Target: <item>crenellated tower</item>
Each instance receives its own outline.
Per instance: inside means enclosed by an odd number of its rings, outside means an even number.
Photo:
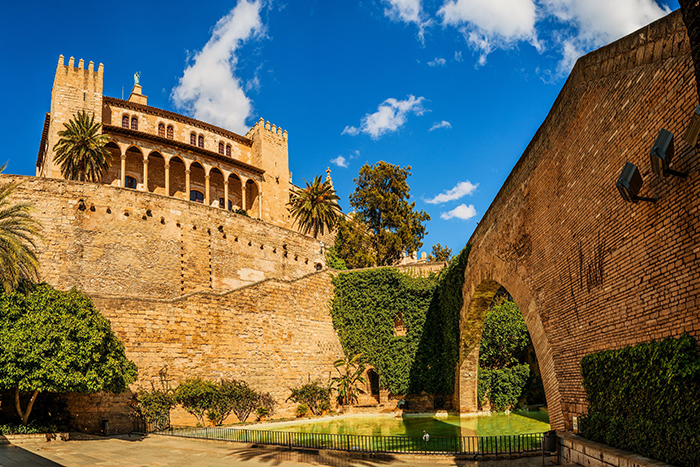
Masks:
[[[246,137],[253,141],[251,163],[265,171],[262,189],[262,219],[280,226],[291,228],[291,219],[286,205],[289,200],[289,189],[288,134],[280,128],[261,119],[247,132]]]
[[[92,60],[85,69],[84,59],[80,59],[76,68],[74,58],[70,57],[67,66],[64,62],[64,56],[60,54],[53,84],[50,110],[45,125],[47,133],[44,147],[39,150],[45,155],[37,164],[37,176],[56,178],[61,178],[60,168],[53,163],[53,147],[59,139],[58,132],[64,129],[64,124],[72,118],[74,114],[81,110],[94,114],[96,122],[102,122],[103,80],[103,63],[99,64],[96,71]]]

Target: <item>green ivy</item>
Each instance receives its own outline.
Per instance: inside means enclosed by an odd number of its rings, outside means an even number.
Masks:
[[[489,400],[494,406],[497,411],[504,411],[512,408],[516,406],[530,375],[530,369],[528,364],[518,364],[511,367],[498,369],[479,368],[478,375],[478,387],[477,394],[479,405],[483,407]]]
[[[592,440],[682,467],[700,466],[700,368],[700,359],[695,341],[691,336],[684,334],[679,339],[669,338],[659,342],[644,343],[617,350],[599,352],[585,356],[581,362],[581,372],[588,401],[588,415],[581,418],[580,429],[582,435]]]
[[[469,250],[468,245],[440,274],[424,278],[414,278],[393,268],[380,268],[362,271],[341,273],[334,276],[335,295],[331,302],[331,315],[346,356],[362,354],[362,363],[373,366],[379,375],[382,386],[394,394],[452,394],[459,353],[459,322],[462,305],[462,289]],[[402,321],[406,331],[405,335],[395,335],[394,324],[398,318]]]

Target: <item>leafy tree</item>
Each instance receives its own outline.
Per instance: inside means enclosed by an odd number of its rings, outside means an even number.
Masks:
[[[372,234],[370,237],[372,249],[376,257],[376,265],[393,265],[400,261],[405,252],[414,253],[422,246],[422,240],[427,232],[423,222],[430,220],[430,216],[424,211],[415,211],[415,202],[410,203],[410,189],[406,181],[411,174],[411,166],[403,168],[381,161],[374,165],[365,164],[360,170],[358,177],[354,180],[357,186],[350,198],[350,203],[357,211],[357,219],[366,226]]]
[[[79,111],[68,123],[64,123],[65,129],[59,132],[60,139],[53,147],[56,154],[55,162],[61,166],[61,171],[64,178],[72,180],[96,182],[100,181],[103,173],[107,171],[111,163],[112,156],[106,145],[110,139],[108,135],[100,134],[101,123],[94,122],[94,114],[89,116],[86,111]]]
[[[431,253],[428,256],[428,261],[433,262],[449,262],[452,257],[452,251],[449,247],[444,247],[439,243],[435,244],[437,245],[433,245]]]
[[[102,316],[88,297],[74,289],[67,292],[58,291],[45,284],[29,287],[24,291],[7,292],[0,295],[0,389],[14,391],[16,408],[23,424],[26,425],[38,394],[42,392],[76,392],[91,393],[106,391],[117,393],[122,392],[137,378],[137,369],[135,364],[126,358],[123,345],[111,330],[109,321]],[[31,392],[31,398],[23,410],[20,403],[20,392]]]
[[[16,288],[21,281],[33,282],[37,280],[39,264],[35,251],[37,240],[41,239],[39,232],[41,224],[30,215],[35,208],[30,203],[24,202],[12,204],[9,199],[14,193],[19,184],[12,182],[0,184],[0,278],[4,291],[8,293]],[[4,171],[6,164],[0,168],[0,173]]]
[[[332,378],[334,388],[337,392],[337,400],[340,405],[349,405],[357,402],[359,393],[365,392],[356,385],[359,383],[366,384],[366,380],[362,375],[366,367],[358,361],[362,354],[357,354],[349,360],[348,358],[340,359],[334,362],[334,366],[339,375]]]
[[[513,366],[524,360],[523,353],[530,343],[530,337],[523,316],[514,301],[499,299],[486,316],[483,329],[479,357],[479,364],[481,368],[498,369]]]
[[[511,367],[499,369],[492,369],[480,368],[478,374],[478,386],[477,395],[479,404],[484,407],[488,399],[497,411],[504,411],[516,406],[530,375],[530,368],[528,364],[518,364]]]
[[[305,405],[315,414],[319,414],[319,404],[330,399],[330,388],[323,386],[317,382],[309,383],[299,387],[291,389],[291,395],[286,399],[299,404],[300,406]]]
[[[135,396],[134,407],[150,430],[157,431],[163,430],[168,428],[170,423],[170,410],[177,404],[172,391],[164,389],[157,389],[153,388],[151,391],[145,390],[139,390]]]
[[[377,262],[376,254],[373,248],[372,235],[367,226],[360,221],[355,215],[348,219],[340,219],[335,239],[335,250],[337,255],[340,260],[344,261],[347,269],[355,269],[375,266]]]
[[[337,225],[339,215],[342,211],[337,201],[339,197],[331,184],[330,180],[321,181],[321,176],[316,176],[310,184],[305,181],[306,187],[292,192],[288,205],[295,223],[299,225],[300,231],[305,235],[312,231],[314,238],[324,233],[324,228],[330,231]]]
[[[220,384],[220,391],[219,396],[215,400],[210,415],[218,415],[214,417],[209,416],[218,426],[232,411],[241,422],[245,422],[252,411],[259,406],[261,395],[249,387],[245,381],[235,380],[222,380]]]
[[[339,270],[348,270],[345,261],[338,256],[337,251],[335,247],[330,247],[326,252],[325,257],[327,266],[334,269]]]
[[[215,383],[211,381],[207,381],[200,378],[190,378],[179,384],[174,393],[175,399],[184,409],[196,417],[200,425],[204,426],[205,422],[205,414],[213,408],[219,395],[219,389]]]

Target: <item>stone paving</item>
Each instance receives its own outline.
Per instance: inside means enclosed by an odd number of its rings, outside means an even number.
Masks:
[[[144,467],[223,467],[227,466],[260,467],[298,467],[312,465],[334,467],[407,466],[423,466],[436,465],[470,467],[541,467],[543,458],[539,456],[510,460],[468,461],[445,458],[407,457],[398,458],[389,456],[381,458],[359,457],[350,457],[345,453],[320,451],[292,451],[276,448],[260,448],[234,443],[216,442],[157,436],[142,437],[117,436],[108,438],[13,445],[0,445],[0,467],[72,467],[95,466],[113,467],[117,466]],[[552,466],[554,458],[547,458],[546,466]]]

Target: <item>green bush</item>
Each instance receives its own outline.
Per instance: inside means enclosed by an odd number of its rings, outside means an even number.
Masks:
[[[309,411],[309,406],[306,404],[299,404],[296,409],[295,414],[297,417],[301,417],[306,416]]]
[[[170,410],[176,405],[176,401],[172,391],[155,389],[149,390],[141,390],[136,393],[134,407],[140,416],[149,426],[150,430],[160,431],[168,428],[170,420]]]
[[[517,406],[518,400],[521,396],[530,374],[530,369],[528,364],[519,364],[512,367],[499,369],[493,369],[479,368],[478,379],[478,389],[477,394],[479,405],[484,407],[489,401],[497,411],[503,411],[511,409]]]
[[[335,247],[331,247],[326,250],[325,258],[327,267],[332,268],[338,270],[346,270],[348,269],[344,260],[338,256],[337,251]]]
[[[588,415],[581,418],[579,427],[582,435],[589,439],[678,466],[687,467],[700,465],[700,359],[695,341],[691,336],[684,334],[679,339],[669,338],[659,342],[643,343],[617,350],[604,351],[587,355],[581,360],[581,372],[588,402]]]
[[[319,414],[319,404],[330,401],[330,388],[323,386],[317,382],[308,383],[300,387],[291,389],[291,394],[286,400],[298,403],[304,406],[314,414]]]
[[[50,433],[57,433],[57,427],[53,425],[36,425],[33,423],[26,424],[28,425],[4,424],[0,425],[0,435],[8,435]]]
[[[259,404],[261,395],[249,387],[245,381],[237,380],[222,380],[219,386],[219,392],[218,396],[215,400],[215,404],[212,410],[212,414],[217,416],[212,419],[219,426],[232,411],[241,422],[245,422],[250,414]]]

